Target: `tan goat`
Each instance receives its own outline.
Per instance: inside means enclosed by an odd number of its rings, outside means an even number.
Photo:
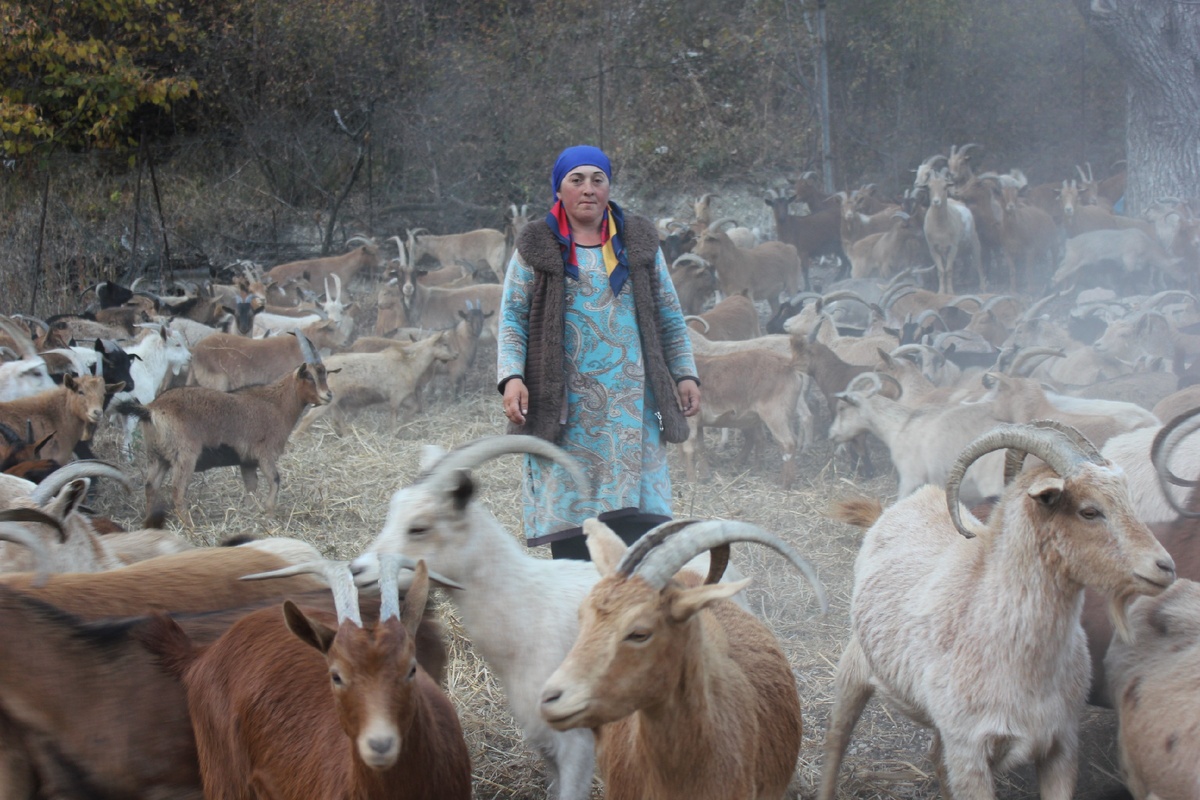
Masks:
[[[592,728],[596,736],[597,761],[611,800],[777,800],[783,798],[792,777],[801,742],[802,722],[798,693],[789,664],[773,634],[759,620],[729,600],[749,582],[717,584],[731,541],[749,541],[766,545],[787,556],[813,586],[823,611],[827,605],[824,591],[811,565],[776,537],[750,524],[724,521],[668,523],[647,533],[631,549],[597,519],[585,523],[590,554],[601,576],[580,608],[580,632],[570,653],[543,687],[540,713],[555,729]],[[691,558],[707,550],[715,551],[707,581],[689,570],[676,574]]]
[[[366,239],[363,244],[344,254],[285,263],[271,268],[264,277],[281,286],[291,280],[303,279],[316,286],[322,285],[327,278],[336,274],[344,285],[349,286],[354,276],[364,269],[370,272],[380,268],[382,261],[379,245],[372,241]]]
[[[911,719],[934,730],[932,753],[944,794],[958,798],[995,798],[993,775],[1033,760],[1043,800],[1067,800],[1072,796],[1078,768],[1078,726],[1088,688],[1090,667],[1086,641],[1080,622],[1083,588],[1088,586],[1111,598],[1119,630],[1124,624],[1124,602],[1137,594],[1157,595],[1175,579],[1174,561],[1133,513],[1124,476],[1075,430],[1044,421],[1035,426],[1002,426],[979,437],[961,453],[942,489],[929,485],[881,513],[853,516],[855,524],[869,524],[855,567],[851,637],[836,669],[836,701],[826,738],[819,800],[835,798],[838,770],[858,718],[875,692],[895,702]],[[957,489],[967,469],[983,455],[1009,448],[1003,496],[986,525],[963,515]],[[1020,473],[1027,453],[1045,462]]]
[[[224,392],[248,386],[269,383],[290,372],[305,361],[298,339],[291,335],[277,335],[262,339],[253,339],[225,334],[214,334],[203,339],[193,347],[188,386],[203,387]],[[346,332],[330,319],[305,326],[301,331],[318,350],[343,346],[348,339]]]
[[[52,439],[41,450],[41,457],[63,463],[69,460],[77,442],[90,440],[103,411],[103,405],[106,391],[120,392],[125,383],[106,385],[103,376],[74,377],[66,374],[62,386],[27,397],[0,403],[0,422],[15,430],[26,430],[27,421],[31,421],[34,439],[39,440],[48,435],[54,434]]]

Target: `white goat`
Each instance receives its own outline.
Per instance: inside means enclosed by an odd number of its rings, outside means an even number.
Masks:
[[[875,691],[896,702],[911,719],[934,729],[933,755],[944,793],[960,799],[994,799],[993,774],[1032,760],[1036,766],[1042,800],[1070,800],[1078,770],[1078,724],[1088,690],[1090,663],[1080,616],[1085,585],[1110,597],[1118,630],[1124,630],[1124,601],[1137,594],[1158,594],[1175,579],[1174,561],[1133,513],[1124,476],[1074,429],[1043,421],[1035,426],[1005,426],[982,435],[962,452],[943,490],[929,486],[881,513],[867,532],[855,564],[851,637],[837,667],[836,702],[826,738],[820,800],[834,800],[838,770],[856,720]],[[969,516],[964,526],[957,487],[968,466],[984,454],[1007,448],[1013,451],[1004,471],[1011,480],[986,526]],[[1027,453],[1046,462],[1017,475]],[[858,512],[852,521],[863,525],[873,514]]]
[[[132,460],[132,439],[138,423],[136,416],[118,414],[115,410],[117,402],[135,400],[145,405],[153,401],[163,389],[169,375],[178,376],[190,361],[191,356],[189,348],[182,334],[165,324],[142,325],[150,330],[135,345],[125,348],[126,353],[135,358],[130,364],[130,373],[134,386],[133,391],[122,391],[113,396],[110,407],[114,409],[109,418],[124,417],[124,435],[121,446],[121,452],[127,460]]]

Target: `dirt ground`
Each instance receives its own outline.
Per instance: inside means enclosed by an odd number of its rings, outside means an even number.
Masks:
[[[677,449],[671,454],[676,516],[736,518],[753,522],[784,537],[817,566],[832,603],[828,614],[821,615],[804,580],[772,552],[750,545],[734,546],[734,563],[754,581],[747,591],[749,601],[780,639],[795,673],[804,714],[805,736],[790,797],[812,798],[819,780],[821,743],[832,704],[834,668],[846,640],[853,565],[861,532],[826,517],[831,501],[862,494],[890,501],[895,492],[894,476],[887,474],[868,482],[858,482],[825,441],[816,441],[800,459],[799,480],[790,492],[779,489],[780,452],[770,445],[746,466],[737,464],[737,443],[721,447],[716,433],[708,437],[713,474],[695,485],[686,481]],[[420,446],[431,442],[447,447],[504,430],[500,399],[492,387],[495,346],[481,348],[471,390],[455,398],[444,392],[427,395],[424,412],[392,424],[385,414],[370,411],[353,419],[350,436],[338,437],[323,422],[292,441],[281,465],[283,480],[277,515],[268,518],[254,503],[243,506],[241,481],[233,468],[197,475],[188,493],[194,524],[179,529],[198,543],[213,544],[235,533],[297,537],[310,541],[332,557],[354,557],[380,532],[391,493],[415,479]],[[504,698],[483,663],[475,657],[450,608],[441,607],[452,636],[448,693],[458,708],[471,748],[477,798],[541,798],[545,785],[539,761],[523,744],[504,706]],[[939,789],[926,753],[930,736],[898,713],[873,701],[856,728],[840,777],[838,797],[865,800],[937,798]],[[1115,714],[1106,710],[1088,710],[1082,722],[1083,753],[1076,797],[1105,800],[1121,797],[1115,753]],[[512,534],[520,536],[518,456],[506,456],[477,471],[481,499]],[[104,489],[95,505],[130,524],[144,513],[142,493]],[[1031,768],[1002,778],[997,795],[1004,800],[1021,800],[1038,796]],[[111,426],[96,442],[100,457],[117,458]],[[129,468],[140,476],[141,456]],[[879,450],[876,462],[887,464],[886,452]]]

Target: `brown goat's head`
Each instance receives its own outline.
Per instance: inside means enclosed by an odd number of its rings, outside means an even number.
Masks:
[[[334,703],[342,729],[354,743],[359,758],[371,769],[385,771],[396,763],[416,715],[420,688],[414,636],[424,613],[428,591],[428,570],[421,561],[414,571],[403,609],[397,615],[385,596],[380,621],[372,628],[363,627],[358,618],[356,592],[350,591],[345,609],[338,600],[339,627],[335,630],[307,615],[290,600],[283,604],[286,625],[298,638],[323,654],[327,662]],[[396,589],[381,585],[381,592],[385,594]],[[335,586],[335,599],[340,588]]]
[[[296,368],[295,373],[301,397],[306,404],[316,406],[325,405],[331,402],[333,398],[333,394],[327,383],[327,376],[328,372],[323,364],[311,364],[305,363]]]
[[[66,375],[62,384],[67,391],[67,403],[71,416],[76,417],[84,423],[83,439],[88,440],[102,413],[106,390],[115,394],[123,389],[124,383],[106,385],[102,376],[89,376],[77,377]]]
[[[580,608],[580,633],[569,655],[547,683],[543,693],[542,712],[548,723],[558,730],[596,726],[621,719],[638,710],[661,702],[683,679],[682,673],[689,647],[686,629],[698,612],[716,602],[732,597],[749,582],[686,586],[673,580],[660,590],[639,576],[620,575],[615,568],[625,553],[625,543],[600,523],[593,529],[588,522],[588,547],[602,576]]]

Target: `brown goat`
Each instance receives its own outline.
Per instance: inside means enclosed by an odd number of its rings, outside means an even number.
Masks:
[[[268,383],[283,376],[305,361],[299,342],[293,335],[272,336],[262,339],[253,339],[227,334],[212,334],[193,346],[188,385],[204,387],[225,392],[252,385]],[[313,344],[317,350],[342,346],[348,339],[346,332],[330,319],[305,326],[301,331]]]
[[[784,489],[790,488],[795,478],[795,456],[805,443],[795,430],[798,404],[803,403],[804,379],[792,361],[771,351],[757,349],[712,356],[695,355],[698,373],[706,396],[699,415],[687,418],[691,433],[682,446],[689,481],[695,481],[697,473],[697,450],[703,450],[703,428],[708,427],[733,427],[754,431],[760,421],[765,424],[782,450],[781,482]],[[750,452],[748,446],[743,452],[743,458]]]
[[[651,532],[630,549],[611,530],[595,519],[585,522],[590,554],[601,575],[580,608],[580,632],[570,653],[544,686],[540,713],[555,729],[593,728],[596,738],[597,760],[611,800],[781,800],[792,778],[801,743],[802,721],[798,694],[790,667],[774,635],[759,621],[730,600],[748,581],[727,584],[703,581],[699,575],[678,570],[697,553],[746,540],[767,544],[785,553],[810,579],[824,607],[825,595],[810,566],[767,532],[742,523],[703,522],[668,536],[660,534],[680,525],[671,522]]]
[[[368,242],[342,255],[317,258],[285,263],[271,268],[264,277],[281,285],[291,280],[303,278],[313,285],[320,286],[329,276],[338,275],[343,285],[348,286],[353,277],[363,270],[373,271],[381,266],[381,259],[379,246],[373,242]]]
[[[752,299],[767,300],[773,313],[779,308],[781,291],[789,296],[794,295],[801,280],[801,262],[795,246],[779,241],[767,242],[749,249],[738,248],[726,233],[720,230],[708,229],[701,235],[695,250],[696,255],[708,262],[716,272],[722,292],[727,296],[747,293]]]
[[[182,686],[162,671],[138,640],[146,634],[144,620],[85,622],[103,617],[87,598],[59,592],[70,612],[5,586],[0,586],[0,619],[7,633],[37,642],[29,648],[7,648],[0,659],[0,737],[5,752],[23,748],[32,763],[16,764],[9,778],[32,784],[35,770],[42,796],[73,796],[201,798],[199,766]],[[219,637],[233,622],[267,603],[279,616],[279,596],[288,593],[307,606],[331,607],[329,593],[318,580],[303,576],[272,584],[239,582],[235,577],[256,566],[285,565],[288,561],[242,551],[235,570],[222,575],[190,575],[193,586],[205,590],[213,611],[176,618],[191,640],[204,645]],[[132,599],[119,593],[120,581],[109,581],[108,608],[126,615],[169,604],[179,596],[172,580],[184,577],[175,570],[169,576],[138,580],[140,591]],[[439,676],[446,657],[438,622],[427,619],[416,634],[418,661]],[[232,597],[227,588],[242,589],[249,604],[223,610],[215,599]],[[144,593],[149,584],[155,584],[161,593],[151,599]],[[309,588],[309,594],[295,594],[296,588]],[[364,602],[363,617],[373,613]]]
[[[147,509],[155,506],[160,488],[169,471],[174,489],[173,504],[176,515],[183,516],[185,493],[193,472],[224,466],[239,466],[248,496],[257,490],[257,469],[270,481],[265,506],[273,513],[280,485],[276,461],[281,456],[292,431],[307,406],[328,404],[332,398],[323,364],[303,363],[270,385],[246,387],[231,394],[202,387],[182,387],[165,392],[146,407],[136,403],[121,403],[118,412],[136,415],[143,426],[149,465],[146,480]]]
[[[470,761],[454,707],[416,660],[415,635],[426,605],[428,575],[420,561],[402,611],[381,612],[378,624],[364,628],[356,604],[349,608],[335,585],[336,616],[286,601],[281,615],[278,608],[263,609],[239,619],[215,644],[198,651],[182,628],[164,615],[156,618],[147,637],[147,647],[160,654],[166,667],[183,681],[194,726],[205,795],[209,800],[266,797],[289,800],[327,798],[452,800],[471,797]]]
[[[15,430],[27,430],[27,422],[32,422],[34,438],[39,440],[53,433],[53,437],[42,449],[40,457],[62,463],[68,460],[77,442],[89,440],[101,415],[106,391],[119,392],[125,384],[106,385],[102,376],[75,377],[66,375],[62,386],[28,397],[0,403],[0,422]]]
[[[689,325],[700,329],[705,337],[713,341],[743,341],[761,336],[762,332],[757,311],[752,300],[743,295],[731,295],[718,302],[707,312],[686,318]]]

